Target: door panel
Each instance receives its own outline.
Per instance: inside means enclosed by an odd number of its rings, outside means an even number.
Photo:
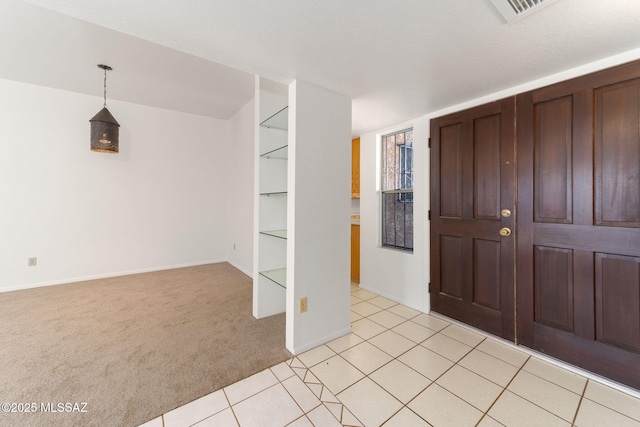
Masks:
[[[474,239],[474,272],[475,282],[473,300],[474,304],[498,311],[501,309],[500,302],[500,293],[501,289],[500,282],[500,242]]]
[[[463,219],[462,206],[462,201],[463,197],[462,186],[463,179],[462,174],[461,154],[462,152],[462,126],[460,122],[455,124],[443,127],[440,134],[442,145],[440,152],[439,165],[442,176],[439,188],[440,200],[440,216],[445,217]]]
[[[640,258],[607,254],[596,253],[596,335],[598,341],[635,352],[640,353],[640,304]]]
[[[572,223],[572,178],[571,173],[573,160],[571,147],[572,139],[572,97],[566,96],[536,104],[534,114],[537,118],[534,138],[537,143],[534,147],[535,186],[534,191],[534,215],[536,222]]]
[[[474,120],[474,176],[474,218],[500,221],[500,122],[501,116],[497,114]]]
[[[462,273],[459,267],[460,260],[462,259],[462,237],[446,236],[440,236],[441,243],[440,246],[441,253],[440,254],[441,264],[440,268],[442,280],[441,293],[451,298],[462,300]]]
[[[595,163],[596,189],[596,225],[603,225],[629,227],[640,227],[640,194],[638,190],[638,180],[640,156],[640,145],[628,142],[639,140],[640,94],[640,79],[596,89],[596,129],[595,148],[596,156]]]
[[[539,246],[534,247],[535,295],[534,305],[535,309],[535,318],[537,322],[571,332],[573,331],[573,288],[574,284],[573,277],[573,250]]]
[[[514,236],[501,237],[499,233],[502,227],[515,228],[514,102],[512,98],[431,120],[431,304],[433,310],[508,339],[514,339]],[[513,213],[509,216],[502,216],[500,211],[506,207]]]
[[[518,202],[517,317],[519,343],[640,389],[640,237],[640,63],[633,63],[523,94],[517,97]]]

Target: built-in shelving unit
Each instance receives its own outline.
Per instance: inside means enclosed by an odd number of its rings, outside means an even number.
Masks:
[[[257,88],[258,98],[257,112],[258,116],[256,150],[258,154],[256,162],[257,182],[257,232],[255,253],[257,274],[254,280],[254,316],[262,317],[286,311],[287,239],[288,139],[288,87],[260,79],[260,83]]]
[[[254,204],[253,317],[260,318],[285,313],[286,323],[286,348],[295,355],[350,332],[349,287],[349,226],[348,219],[350,204],[348,187],[351,128],[351,99],[299,80],[286,85],[256,75],[254,170]],[[309,299],[308,309],[300,310],[301,302]]]

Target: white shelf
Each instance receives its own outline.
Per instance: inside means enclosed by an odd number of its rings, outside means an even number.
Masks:
[[[268,192],[260,193],[261,196],[286,196],[288,192],[284,191],[275,191],[273,192]]]
[[[287,231],[285,230],[270,230],[268,231],[262,231],[259,233],[266,235],[274,237],[283,239],[287,239]]]
[[[266,152],[260,155],[260,157],[270,159],[288,159],[288,145],[285,145]]]
[[[267,278],[276,284],[286,289],[286,268],[279,268],[281,269],[276,269],[259,272],[259,274]]]
[[[288,130],[288,107],[284,107],[284,108],[274,114],[260,123],[260,127],[261,126],[272,129]]]

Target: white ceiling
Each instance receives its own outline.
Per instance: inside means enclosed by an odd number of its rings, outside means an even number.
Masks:
[[[102,75],[95,65],[104,62],[115,68],[109,75],[109,97],[220,118],[228,118],[253,97],[253,73],[284,83],[299,78],[353,98],[353,135],[365,133],[609,56],[640,47],[640,0],[560,0],[517,22],[507,24],[489,0],[182,0],[28,0],[0,0],[0,77],[101,96]]]

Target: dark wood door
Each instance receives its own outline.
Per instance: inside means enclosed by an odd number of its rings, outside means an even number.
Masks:
[[[518,342],[527,346],[640,389],[640,63],[633,63],[517,96],[518,210],[517,312]]]
[[[431,149],[430,153],[431,187],[430,229],[431,235],[431,306],[432,310],[513,341],[515,328],[514,317],[514,234],[502,237],[499,230],[506,228],[514,232],[515,218],[514,97],[431,120]],[[502,209],[508,209],[510,214],[501,214]]]

